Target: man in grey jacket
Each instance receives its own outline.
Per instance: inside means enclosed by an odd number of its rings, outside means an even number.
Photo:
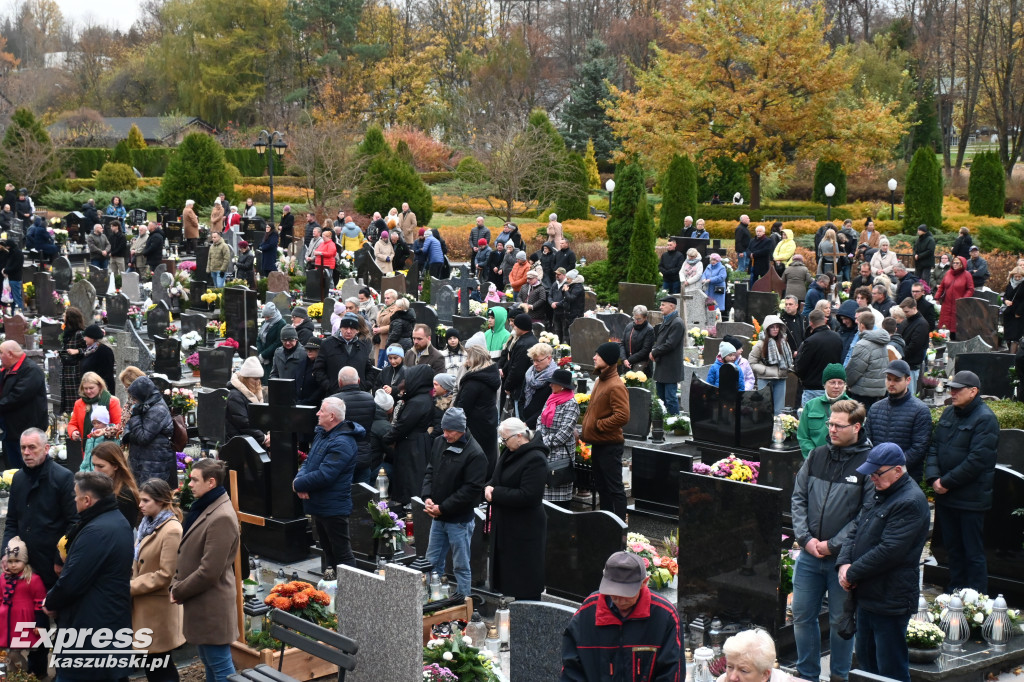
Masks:
[[[857,315],[859,337],[850,352],[850,358],[846,366],[848,393],[852,398],[861,402],[868,408],[875,402],[886,395],[886,389],[884,372],[889,362],[888,352],[886,347],[889,342],[889,334],[883,329],[876,329],[873,312],[862,312]]]
[[[678,313],[678,302],[675,297],[669,296],[660,301],[660,309],[663,315],[663,322],[656,328],[654,345],[649,356],[651,361],[655,362],[654,375],[658,397],[664,401],[667,414],[676,415],[679,411],[677,394],[678,384],[683,378],[683,350],[685,334],[684,324]]]
[[[872,497],[874,488],[868,476],[858,473],[856,469],[866,461],[872,445],[863,429],[866,411],[863,405],[853,400],[840,400],[832,405],[828,423],[828,443],[813,449],[797,474],[792,499],[792,514],[795,539],[804,550],[797,559],[793,575],[793,618],[798,657],[796,666],[800,677],[805,680],[820,680],[821,636],[818,620],[823,598],[827,591],[830,617],[831,680],[846,680],[850,669],[854,641],[840,638],[838,625],[843,613],[845,594],[838,581],[835,559],[855,528],[859,511]]]
[[[94,266],[105,270],[108,266],[110,250],[110,243],[104,232],[101,224],[95,224],[92,233],[86,236],[86,240],[90,256],[90,263]]]

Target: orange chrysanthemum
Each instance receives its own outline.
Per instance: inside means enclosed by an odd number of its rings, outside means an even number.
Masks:
[[[322,591],[317,590],[314,593],[313,597],[315,601],[325,606],[329,605],[330,601],[330,598],[328,594]]]
[[[296,609],[304,609],[308,607],[310,599],[308,594],[302,592],[296,595],[295,595],[292,601],[293,604]]]
[[[285,597],[275,597],[270,605],[276,608],[285,611],[289,611],[292,607],[293,601]]]

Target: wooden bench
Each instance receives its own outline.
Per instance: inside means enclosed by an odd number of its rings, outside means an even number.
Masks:
[[[266,664],[261,664],[228,677],[229,682],[298,682],[295,678],[282,672],[285,646],[290,646],[329,662],[338,666],[338,682],[344,682],[346,672],[354,670],[356,663],[355,655],[359,649],[357,643],[349,638],[281,610],[273,609],[267,618],[271,624],[268,634],[282,642],[277,670]]]

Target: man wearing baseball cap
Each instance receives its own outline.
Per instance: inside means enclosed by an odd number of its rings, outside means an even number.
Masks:
[[[907,475],[904,453],[895,443],[882,443],[872,448],[865,462],[856,469],[859,474],[869,476],[876,491],[858,518],[857,525],[845,543],[836,562],[840,585],[856,597],[856,652],[859,667],[874,674],[905,682],[910,682],[906,628],[911,615],[916,613],[919,595],[919,564],[922,549],[928,536],[930,516],[927,501],[917,482]]]
[[[949,590],[969,587],[986,594],[988,590],[987,563],[982,539],[984,515],[992,506],[994,472],[1000,427],[994,413],[981,399],[979,377],[971,371],[959,371],[949,383],[952,405],[944,410],[935,429],[925,464],[925,478],[936,493],[935,508],[936,524],[949,554]]]
[[[612,554],[606,562],[599,590],[586,598],[563,633],[561,682],[608,680],[659,680],[681,682],[685,677],[685,664],[682,658],[680,625],[675,605],[660,595],[651,592],[647,586],[648,578],[643,559],[637,555],[622,551]]]
[[[905,454],[908,471],[915,482],[922,480],[925,457],[931,437],[932,424],[930,411],[924,403],[912,394],[912,369],[904,359],[891,361],[885,371],[886,398],[871,404],[865,429],[868,437],[872,443],[890,442],[899,445]]]

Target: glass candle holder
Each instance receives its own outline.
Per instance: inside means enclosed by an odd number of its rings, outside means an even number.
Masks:
[[[940,622],[940,626],[945,635],[942,647],[945,652],[958,652],[962,650],[963,644],[967,642],[970,636],[970,625],[964,613],[963,603],[960,597],[953,595],[950,600],[945,613]]]
[[[982,626],[982,635],[988,645],[996,651],[1004,651],[1012,635],[1013,625],[1007,613],[1007,604],[1002,594],[999,594],[993,603],[992,612],[986,619]]]

